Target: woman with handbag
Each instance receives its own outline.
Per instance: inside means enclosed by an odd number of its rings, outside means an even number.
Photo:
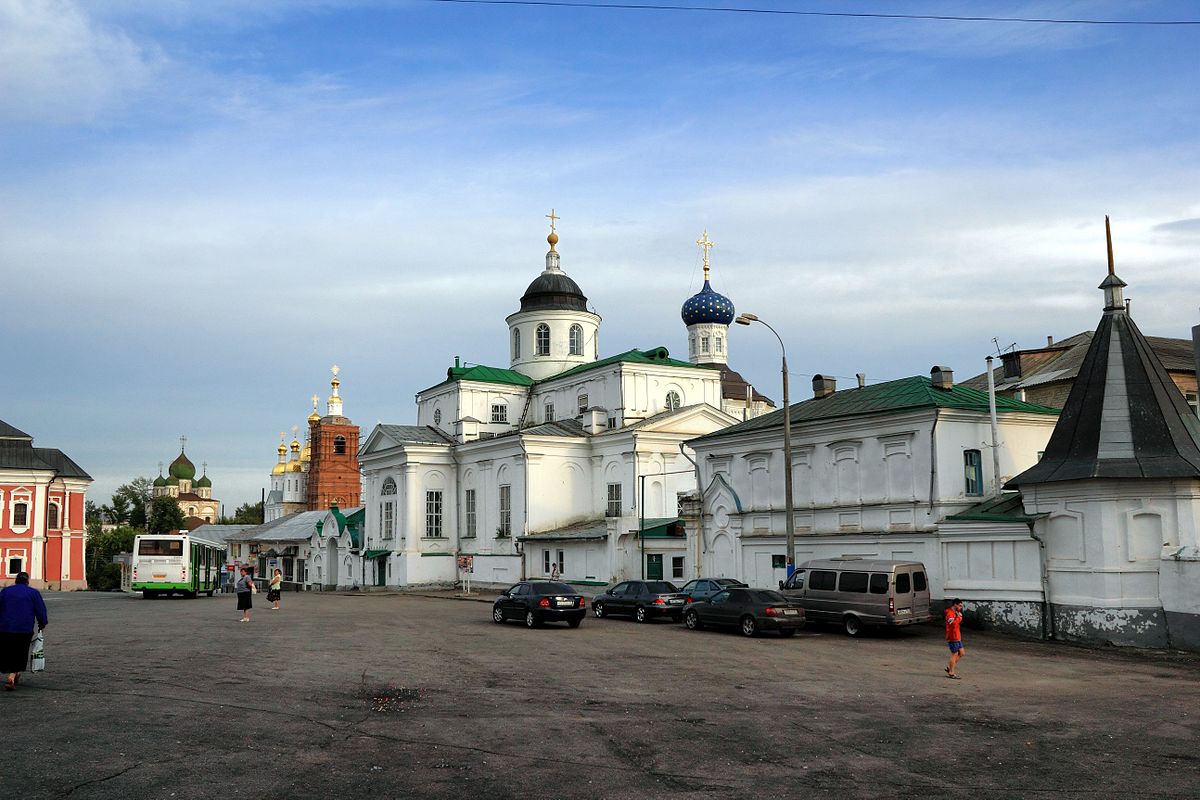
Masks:
[[[250,576],[250,572],[249,568],[243,567],[240,571],[240,576],[235,585],[237,601],[237,609],[243,612],[240,622],[250,622],[250,611],[252,607],[252,597],[256,590],[254,583]]]
[[[29,586],[29,574],[21,571],[16,577],[14,584],[0,591],[0,673],[6,674],[5,691],[13,691],[19,681],[20,673],[26,669],[29,657],[30,645],[36,630],[43,630],[49,623],[45,604],[39,592]]]
[[[270,581],[267,600],[273,603],[271,610],[280,610],[282,575],[281,569],[275,569],[274,573]]]

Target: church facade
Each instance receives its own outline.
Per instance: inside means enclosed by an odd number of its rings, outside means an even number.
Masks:
[[[193,530],[201,525],[215,523],[219,518],[220,501],[212,496],[212,483],[206,472],[206,463],[200,477],[196,479],[196,467],[185,454],[186,437],[181,437],[181,453],[170,463],[166,476],[163,475],[161,461],[159,467],[159,475],[154,479],[152,487],[152,497],[169,496],[175,499],[184,515],[187,529]]]
[[[460,577],[459,562],[465,556],[476,582],[499,584],[550,573],[555,566],[565,580],[601,584],[623,577],[682,579],[695,576],[699,567],[679,517],[677,497],[696,486],[695,463],[684,441],[720,429],[771,406],[742,381],[734,397],[727,397],[728,327],[733,320],[733,304],[710,289],[707,245],[704,289],[684,306],[683,317],[695,342],[688,361],[672,358],[665,347],[640,348],[600,358],[601,320],[576,282],[562,270],[553,220],[544,270],[527,286],[517,311],[506,317],[508,365],[501,367],[455,363],[442,380],[417,394],[416,425],[378,424],[358,449],[363,478],[365,581],[393,586],[452,582]]]

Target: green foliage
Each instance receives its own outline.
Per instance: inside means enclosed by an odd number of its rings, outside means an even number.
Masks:
[[[184,529],[186,521],[184,513],[175,499],[167,495],[162,495],[154,498],[147,521],[147,532],[151,534],[160,534],[174,532]]]
[[[130,526],[137,529],[146,529],[147,523],[147,509],[150,504],[152,492],[152,481],[145,477],[139,477],[119,487],[114,493],[113,500],[115,504],[119,496],[128,509],[127,521]]]
[[[87,582],[89,588],[95,591],[110,591],[120,587],[120,567],[112,562],[112,557],[118,554],[132,552],[134,537],[140,532],[126,526],[122,526],[107,532],[97,532],[88,538],[85,558]]]
[[[262,524],[264,520],[264,509],[263,502],[253,503],[255,504],[244,503],[236,509],[233,519],[233,523],[244,524]]]

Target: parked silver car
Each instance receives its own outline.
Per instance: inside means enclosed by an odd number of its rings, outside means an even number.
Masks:
[[[779,583],[781,594],[805,608],[808,620],[840,624],[848,635],[856,636],[867,626],[905,626],[929,621],[932,617],[926,570],[921,562],[836,558],[803,562],[790,577]]]

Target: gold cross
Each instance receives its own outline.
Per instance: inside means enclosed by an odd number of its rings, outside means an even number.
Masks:
[[[295,438],[298,431],[298,426],[294,425],[292,427],[293,438]]]
[[[704,249],[703,260],[704,277],[705,281],[709,280],[710,263],[709,260],[709,250],[716,245],[708,237],[707,230],[705,229],[701,238],[696,243]]]
[[[331,369],[332,374],[336,378],[340,371],[340,368],[336,365],[334,365]]]
[[[555,224],[556,220],[562,218],[555,214],[553,207],[550,215],[545,215],[551,222],[551,230],[553,233],[556,229]]]
[[[311,398],[313,405],[314,412],[317,409],[319,401],[319,396],[315,394]]]

